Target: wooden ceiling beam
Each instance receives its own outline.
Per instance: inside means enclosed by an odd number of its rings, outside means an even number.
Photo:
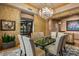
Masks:
[[[56,7],[55,8],[55,9],[58,8],[62,7],[70,3],[63,3],[65,4],[61,3],[62,4]],[[42,8],[37,8],[40,6],[37,7],[32,4],[34,3],[29,3],[27,4],[35,8],[40,9]],[[53,6],[50,8],[54,9]],[[43,4],[45,3],[40,3]],[[38,2],[38,4],[39,4],[39,3]],[[52,4],[53,4],[53,3],[52,2]],[[57,3],[56,2],[56,4],[57,4]]]
[[[55,14],[51,17],[48,19],[58,19],[58,20],[64,17],[64,19],[67,15],[68,16],[76,14],[79,14],[79,7],[74,8],[69,10],[64,11],[60,13]]]

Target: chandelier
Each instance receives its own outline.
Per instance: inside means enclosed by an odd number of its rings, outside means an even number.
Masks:
[[[39,14],[42,18],[47,19],[53,15],[53,9],[51,8],[45,7],[39,10]]]

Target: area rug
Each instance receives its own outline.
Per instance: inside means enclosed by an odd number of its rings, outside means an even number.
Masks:
[[[66,56],[79,56],[79,47],[76,47],[71,45],[67,45],[65,46],[66,48],[66,52],[63,51],[63,55]]]
[[[65,49],[66,47],[66,51],[61,52],[63,53],[63,56],[79,56],[79,47],[77,47],[70,45],[66,44]],[[52,54],[48,53],[47,56],[55,56]]]

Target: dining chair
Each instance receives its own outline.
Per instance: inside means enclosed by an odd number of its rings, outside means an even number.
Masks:
[[[57,36],[58,32],[51,32],[51,38],[55,39]]]
[[[63,55],[63,51],[66,52],[66,48],[65,47],[67,38],[67,34],[59,32],[58,31],[58,35],[64,35],[60,38],[63,40],[61,40],[61,44],[59,44],[60,46],[60,50],[59,48],[60,52],[59,50],[60,55]]]
[[[35,41],[39,38],[44,37],[44,33],[42,32],[34,32],[32,33],[31,34],[31,38],[34,42]]]
[[[44,56],[45,55],[45,51],[39,48],[34,46],[33,40],[32,40],[29,38],[25,36],[20,36],[23,38],[20,40],[24,40],[23,41],[24,50],[22,51],[25,51],[25,55],[30,56]],[[21,46],[22,46],[22,45],[21,44]]]
[[[60,54],[62,47],[62,41],[65,39],[62,37],[66,36],[62,33],[59,33],[56,39],[56,41],[53,45],[53,43],[45,47],[48,53],[50,53],[54,55],[60,55]]]
[[[22,39],[23,39],[21,35],[18,35],[18,37],[20,45],[20,53],[21,57],[23,55],[25,55],[25,49],[24,44]]]
[[[62,48],[61,52],[64,52],[62,51],[66,52],[66,46],[65,48],[67,37],[68,39],[68,34],[65,34],[63,38],[64,40],[62,42]],[[62,53],[62,55],[63,55],[63,54]]]

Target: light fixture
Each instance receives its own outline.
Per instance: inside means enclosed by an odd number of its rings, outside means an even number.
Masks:
[[[53,15],[53,9],[51,8],[45,7],[39,10],[39,14],[42,18],[47,19]]]

